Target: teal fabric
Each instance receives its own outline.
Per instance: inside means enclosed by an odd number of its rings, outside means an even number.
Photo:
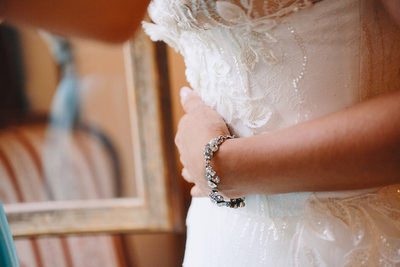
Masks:
[[[19,267],[19,265],[15,248],[13,240],[4,211],[2,205],[1,200],[0,202],[0,266],[3,267]]]

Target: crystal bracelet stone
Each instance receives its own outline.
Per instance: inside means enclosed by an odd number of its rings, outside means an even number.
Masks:
[[[226,140],[235,138],[235,136],[226,135],[220,136],[211,140],[206,144],[204,149],[205,167],[205,177],[207,180],[208,184],[211,189],[209,196],[212,202],[213,202],[219,206],[224,206],[232,208],[245,207],[245,201],[244,203],[245,198],[236,198],[228,200],[225,200],[223,196],[219,194],[218,187],[219,182],[220,184],[220,179],[215,172],[212,167],[210,163],[213,156],[218,150],[220,145]]]

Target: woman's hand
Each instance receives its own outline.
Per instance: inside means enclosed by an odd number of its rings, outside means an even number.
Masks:
[[[229,134],[228,128],[222,117],[214,110],[205,104],[196,93],[187,87],[183,87],[180,92],[182,105],[186,113],[180,120],[175,141],[180,154],[180,160],[183,165],[182,175],[187,182],[191,183],[195,183],[191,191],[191,195],[195,197],[207,196],[210,190],[205,177],[205,163],[203,153],[205,144],[214,138],[220,135],[225,135]]]

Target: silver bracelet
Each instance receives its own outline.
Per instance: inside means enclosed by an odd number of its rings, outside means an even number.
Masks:
[[[226,140],[235,138],[235,136],[227,135],[223,135],[225,136],[220,136],[212,139],[206,144],[204,149],[205,167],[206,172],[205,177],[207,180],[208,184],[211,189],[209,196],[212,202],[220,206],[224,206],[232,208],[245,207],[244,197],[240,198],[236,198],[228,200],[225,200],[223,196],[219,194],[218,187],[219,182],[220,184],[220,179],[215,172],[212,167],[210,163],[213,156],[218,150],[220,145]]]

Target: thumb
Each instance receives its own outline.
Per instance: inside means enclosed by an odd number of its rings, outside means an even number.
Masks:
[[[199,105],[203,103],[202,102],[199,96],[192,90],[188,87],[182,87],[180,91],[181,103],[183,108],[186,113],[190,112],[190,111]]]

